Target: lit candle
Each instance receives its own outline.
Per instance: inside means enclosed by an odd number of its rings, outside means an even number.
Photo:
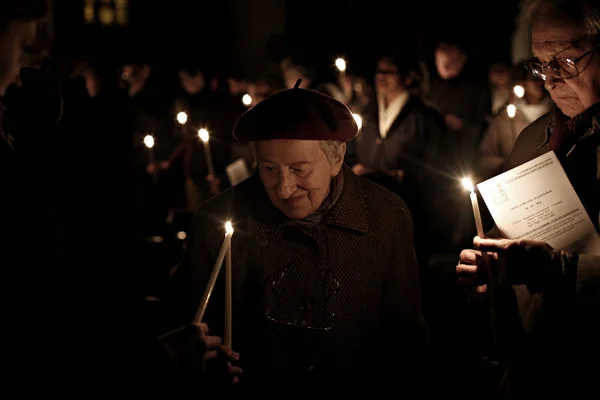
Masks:
[[[470,191],[470,197],[474,216],[476,225],[477,233],[479,237],[483,238],[484,236],[483,226],[477,197],[474,186],[472,182],[469,178],[462,178],[462,184],[464,188]]]
[[[148,149],[148,160],[149,164],[155,164],[155,157],[153,148],[155,143],[152,135],[146,135],[143,140],[145,145]],[[155,172],[151,173],[153,181],[156,185],[157,181],[157,175]]]
[[[227,248],[225,274],[225,323],[224,344],[231,348],[232,344],[232,234],[226,239],[230,242]],[[229,224],[226,229],[233,233],[233,229],[232,225],[229,221],[227,224]]]
[[[244,94],[242,98],[242,101],[244,105],[250,107],[248,106],[252,105],[253,100],[251,96],[248,94]]]
[[[510,128],[512,135],[513,140],[516,140],[517,131],[515,130],[517,129],[515,125],[516,123],[514,117],[516,116],[516,112],[517,108],[514,104],[509,104],[506,109],[509,120]]]
[[[524,87],[520,85],[516,85],[513,89],[514,94],[519,98],[523,98],[525,93],[525,91]]]
[[[203,143],[204,151],[209,174],[214,178],[215,177],[213,161],[212,160],[212,156],[210,148],[209,139],[209,132],[203,128],[198,130],[198,135]]]
[[[481,251],[482,258],[487,270],[488,280],[487,284],[485,284],[481,290],[487,293],[490,300],[489,307],[491,319],[491,327],[493,338],[493,343],[497,348],[497,338],[496,323],[497,313],[495,299],[495,287],[496,277],[490,262],[489,257],[487,252]],[[464,188],[470,191],[470,197],[476,226],[477,234],[481,239],[485,237],[479,206],[474,186],[470,178],[462,178],[462,184]]]
[[[346,61],[342,58],[337,58],[335,61],[336,68],[337,68],[340,73],[340,76],[344,76],[345,75],[346,67]]]
[[[225,236],[221,248],[214,266],[206,288],[201,299],[199,307],[194,318],[193,323],[198,324],[202,322],[212,292],[227,253],[231,245],[231,237],[234,233],[232,223],[228,221],[225,225]],[[230,319],[231,311],[232,310],[226,311],[226,322],[229,314]]]

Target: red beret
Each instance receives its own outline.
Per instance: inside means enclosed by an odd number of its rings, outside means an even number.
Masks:
[[[237,140],[245,142],[264,140],[286,139],[301,140],[328,140],[345,142],[354,138],[358,132],[358,126],[349,108],[342,103],[328,96],[312,90],[299,88],[297,83],[295,88],[284,90],[272,95],[245,112],[238,120],[233,131],[233,135]]]

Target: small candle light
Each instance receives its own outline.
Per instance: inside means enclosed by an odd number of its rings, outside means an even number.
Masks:
[[[182,125],[184,125],[187,121],[188,117],[186,113],[184,112],[179,112],[176,117],[177,121]]]
[[[516,114],[516,106],[513,104],[509,104],[506,109],[508,114],[509,118],[514,118]]]
[[[357,125],[359,130],[362,128],[362,119],[360,115],[353,113],[352,115]]]
[[[210,137],[207,129],[201,128],[198,132],[199,137],[203,143],[204,151],[209,174],[214,178],[215,176],[214,167],[212,159],[212,155],[209,142]]]
[[[345,59],[341,58],[337,58],[335,61],[336,68],[341,72],[347,71],[346,70],[346,63]]]
[[[525,93],[525,91],[524,87],[520,85],[516,85],[513,89],[514,94],[519,98],[523,98]]]
[[[242,103],[247,106],[250,106],[252,103],[252,97],[248,94],[244,94],[242,98]]]
[[[143,140],[144,143],[147,148],[152,149],[154,146],[154,139],[152,135],[146,135]]]
[[[462,184],[464,188],[470,191],[470,197],[474,216],[476,225],[477,233],[479,237],[483,238],[484,236],[483,226],[477,197],[474,186],[470,178],[462,178]]]
[[[210,278],[199,305],[198,309],[194,318],[193,323],[198,324],[202,322],[209,301],[217,279],[226,256],[231,246],[231,238],[234,232],[233,227],[229,220],[225,225],[225,236],[216,261],[213,267]],[[227,315],[231,316],[231,311],[226,310],[226,322],[227,320]]]

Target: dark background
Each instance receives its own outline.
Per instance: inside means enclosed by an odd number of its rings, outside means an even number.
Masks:
[[[505,0],[494,3],[465,1],[443,2],[432,1],[332,0],[128,0],[129,22],[128,26],[104,26],[100,24],[85,24],[83,18],[83,0],[54,0],[55,53],[71,57],[92,57],[117,63],[138,61],[169,66],[192,62],[229,74],[252,75],[262,68],[273,68],[282,53],[292,51],[311,61],[329,65],[337,55],[345,55],[349,61],[349,69],[364,71],[371,67],[373,55],[383,46],[396,46],[400,49],[416,48],[428,62],[436,42],[442,38],[456,39],[463,43],[483,68],[491,61],[510,60],[510,44],[518,9],[518,0]],[[239,49],[253,48],[242,55]],[[98,6],[105,0],[96,0]],[[264,33],[272,31],[266,39]]]

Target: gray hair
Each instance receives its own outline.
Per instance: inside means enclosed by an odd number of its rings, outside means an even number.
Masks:
[[[343,142],[339,141],[321,140],[320,142],[321,148],[325,154],[329,163],[333,165],[339,162],[343,155],[341,151]],[[254,166],[255,168],[258,162],[258,157],[256,145],[256,142],[250,142],[249,145],[251,151],[254,159]]]
[[[589,36],[596,37],[600,36],[600,7],[597,0],[525,0],[524,6],[525,16],[531,21],[541,18],[559,18],[571,22],[574,26],[579,27],[584,35]]]

